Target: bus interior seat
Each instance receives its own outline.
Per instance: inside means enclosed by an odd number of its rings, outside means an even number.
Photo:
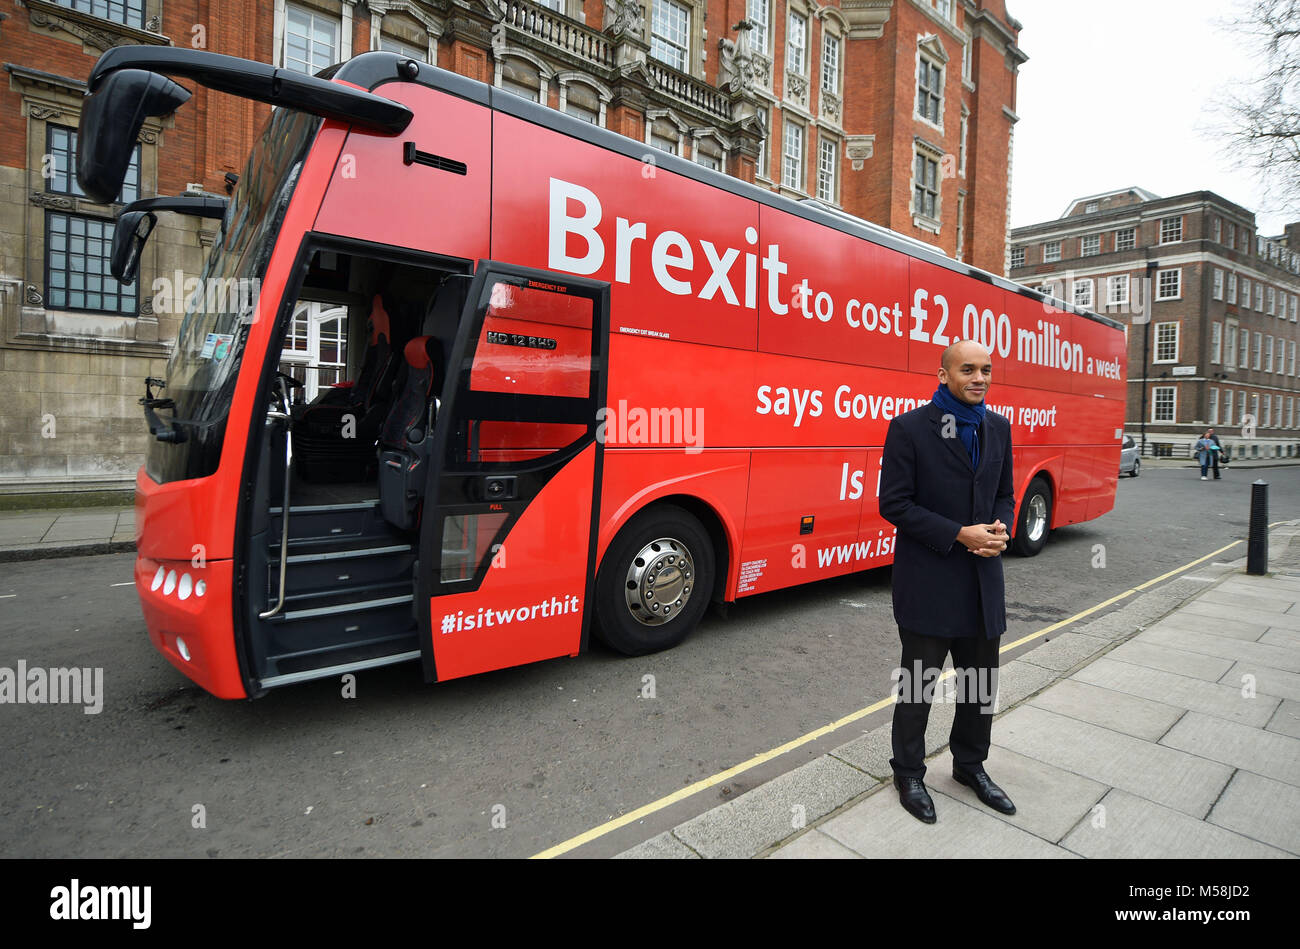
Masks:
[[[420,336],[408,342],[403,350],[403,363],[397,389],[397,394],[380,433],[378,454],[380,506],[383,517],[392,525],[404,530],[414,529],[418,524],[429,460],[433,449],[433,427],[436,409],[436,397],[444,363],[442,343],[432,336]]]
[[[298,471],[304,480],[316,482],[360,481],[374,478],[375,446],[379,431],[386,417],[400,365],[395,352],[392,322],[381,294],[375,293],[367,320],[368,344],[356,381],[350,386],[332,386],[325,389],[314,401],[297,412],[293,423],[294,447]]]

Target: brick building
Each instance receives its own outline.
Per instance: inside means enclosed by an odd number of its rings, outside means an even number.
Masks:
[[[1020,25],[997,0],[661,0],[203,0],[15,0],[0,17],[4,85],[0,96],[0,387],[13,396],[0,401],[0,493],[130,483],[146,438],[137,400],[145,375],[161,375],[180,316],[154,310],[153,281],[161,275],[198,273],[217,223],[163,213],[148,244],[135,287],[118,287],[108,275],[107,258],[116,213],[125,201],[161,194],[228,192],[226,174],[239,171],[270,108],[201,89],[174,117],[147,121],[119,204],[97,205],[80,194],[71,170],[84,79],[102,51],[123,44],[194,46],[311,73],[370,48],[397,51],[523,95],[664,150],[796,198],[810,197],[941,247],[946,253],[1000,274],[1005,269],[1008,188]],[[312,328],[300,360],[324,381],[347,370],[337,318],[325,311],[302,317]]]
[[[1126,430],[1137,438],[1144,420],[1149,454],[1183,454],[1207,426],[1215,426],[1222,441],[1249,457],[1290,457],[1300,454],[1300,386],[1296,373],[1300,296],[1300,225],[1289,225],[1284,235],[1271,238],[1257,233],[1253,213],[1206,190],[1163,199],[1138,187],[1076,199],[1059,219],[1011,231],[1011,278],[1125,322],[1128,340],[1128,401]]]

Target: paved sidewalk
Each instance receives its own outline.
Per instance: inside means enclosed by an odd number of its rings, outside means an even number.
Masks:
[[[1244,560],[1206,565],[1126,601],[1123,608],[1067,630],[1003,666],[988,772],[1017,805],[1017,815],[1006,817],[980,804],[972,791],[953,781],[947,743],[954,705],[935,703],[930,714],[926,784],[936,804],[937,824],[924,825],[902,809],[891,781],[889,723],[619,855],[623,857],[1058,857],[1119,858],[1294,857],[1300,854],[1300,521],[1291,521],[1271,532],[1270,576],[1245,575]]]
[[[0,512],[0,562],[116,552],[135,549],[134,509],[130,507],[76,508],[40,511]]]

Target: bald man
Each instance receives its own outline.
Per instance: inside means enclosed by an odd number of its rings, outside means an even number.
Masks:
[[[902,646],[900,669],[896,673],[891,766],[902,806],[920,821],[935,823],[935,807],[924,783],[925,732],[932,696],[945,688],[936,682],[949,652],[953,658],[957,703],[950,738],[954,780],[971,788],[980,802],[1007,815],[1016,812],[1012,802],[983,769],[990,745],[1000,638],[1007,628],[1001,556],[1010,541],[1007,525],[1013,522],[1014,498],[1010,421],[984,406],[993,371],[991,352],[975,341],[958,341],[943,351],[936,390],[930,402],[891,420],[884,447],[879,500],[880,514],[898,529],[892,578],[894,611]]]

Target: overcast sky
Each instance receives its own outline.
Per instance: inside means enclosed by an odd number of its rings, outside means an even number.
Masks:
[[[1209,103],[1234,81],[1254,75],[1250,54],[1241,40],[1225,32],[1220,22],[1243,7],[1244,0],[1089,0],[1085,3],[1056,0],[1008,0],[1008,11],[1023,24],[1019,45],[1029,57],[1019,74],[1011,207],[1012,225],[1018,227],[1058,218],[1073,198],[1136,185],[1164,196],[1209,189],[1255,213],[1261,234],[1279,235],[1285,222],[1300,217],[1265,205],[1253,173],[1225,156],[1209,127],[1220,122]]]

